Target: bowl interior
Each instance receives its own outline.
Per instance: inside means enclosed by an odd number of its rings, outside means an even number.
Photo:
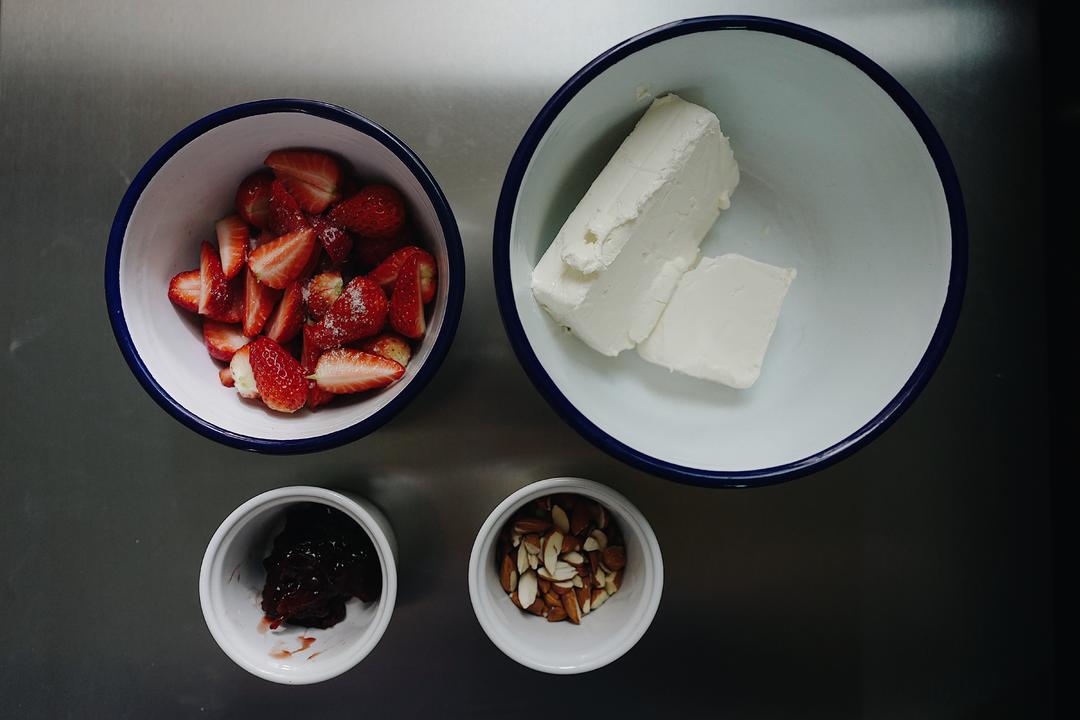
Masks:
[[[395,569],[391,556],[369,524],[360,522],[374,542],[382,566],[383,591],[379,600],[366,604],[353,597],[346,605],[346,618],[328,629],[304,628],[286,625],[270,630],[260,606],[266,573],[261,561],[270,553],[274,539],[284,527],[286,510],[298,502],[323,502],[356,517],[350,508],[318,498],[279,497],[242,513],[224,534],[209,558],[202,580],[204,612],[218,642],[230,657],[250,671],[265,678],[284,683],[307,683],[331,677],[352,667],[374,647],[385,628],[393,609],[392,586]]]
[[[470,574],[470,589],[478,619],[495,644],[513,659],[535,669],[556,673],[573,673],[594,669],[615,660],[635,644],[648,627],[656,611],[662,590],[662,565],[658,543],[644,518],[620,495],[601,485],[579,479],[563,479],[555,483],[547,481],[530,486],[525,493],[514,496],[512,504],[501,506],[485,525],[474,549]],[[501,586],[496,568],[496,539],[501,528],[516,511],[534,499],[558,492],[574,493],[594,498],[606,506],[622,530],[626,547],[627,563],[621,588],[596,611],[588,614],[577,627],[568,622],[549,623],[546,619],[523,612],[513,604]]]
[[[528,342],[551,380],[574,407],[605,433],[640,452],[666,462],[709,471],[752,471],[802,460],[845,439],[877,415],[906,384],[929,345],[945,303],[952,257],[950,218],[943,187],[931,156],[905,112],[868,75],[840,56],[792,38],[761,31],[726,29],[682,35],[641,49],[602,72],[579,91],[546,130],[526,170],[514,210],[509,247],[510,280],[517,313]],[[529,274],[565,219],[653,98],[672,91],[715,112],[740,164],[741,182],[701,248],[704,256],[735,252],[769,263],[797,268],[798,275],[786,300],[758,382],[751,390],[737,390],[676,374],[641,360],[633,350],[613,359],[595,353],[553,322],[532,298]]]
[[[206,422],[236,434],[268,440],[280,440],[315,437],[342,430],[374,414],[397,396],[415,375],[432,350],[448,308],[449,257],[436,210],[419,181],[397,157],[377,139],[335,121],[299,112],[275,112],[236,119],[203,133],[179,150],[152,178],[138,200],[127,227],[120,256],[119,283],[124,318],[135,349],[151,376],[175,402]],[[243,401],[233,389],[223,387],[216,376],[221,364],[209,357],[203,344],[200,320],[171,304],[166,295],[169,278],[178,272],[198,267],[198,247],[201,240],[214,240],[214,221],[232,212],[236,188],[246,175],[259,168],[268,152],[283,147],[310,147],[332,151],[350,163],[362,181],[383,182],[396,186],[405,197],[418,240],[437,260],[440,280],[427,331],[401,381],[386,390],[342,398],[314,413],[302,412],[288,417],[268,410],[259,400]]]

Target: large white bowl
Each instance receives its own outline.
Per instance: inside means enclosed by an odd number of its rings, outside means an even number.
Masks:
[[[250,499],[230,514],[213,535],[204,554],[199,581],[200,604],[209,630],[223,651],[239,665],[260,678],[284,684],[309,684],[332,678],[355,666],[374,649],[388,626],[397,600],[396,540],[388,520],[374,505],[356,496],[315,487],[298,486],[275,489]],[[382,590],[379,599],[365,604],[355,597],[346,604],[346,618],[326,630],[285,625],[270,631],[261,608],[261,593],[266,576],[262,561],[269,554],[275,537],[284,529],[287,509],[298,503],[325,504],[346,514],[361,526],[373,542],[382,569]]]
[[[622,495],[604,485],[582,478],[562,477],[538,481],[516,491],[494,509],[477,534],[470,558],[468,581],[473,609],[482,628],[494,644],[508,656],[526,667],[554,674],[576,674],[593,670],[613,662],[630,650],[646,632],[658,609],[664,585],[663,561],[659,544],[651,527],[641,512]],[[520,508],[535,499],[558,493],[571,493],[591,498],[603,504],[622,532],[625,543],[627,562],[621,587],[601,608],[585,617],[579,626],[566,622],[550,623],[544,618],[525,613],[513,604],[501,586],[496,566],[496,540],[501,529]]]
[[[329,448],[367,434],[393,416],[428,382],[449,349],[458,323],[464,292],[464,256],[455,220],[442,191],[417,156],[395,136],[377,124],[344,108],[307,100],[266,100],[230,107],[198,120],[164,144],[138,173],[121,202],[111,230],[105,270],[106,297],[115,337],[135,376],[154,399],[178,420],[208,437],[236,447],[264,452],[293,453]],[[256,401],[244,401],[218,381],[218,364],[207,355],[198,319],[175,307],[167,298],[168,281],[174,274],[197,266],[199,241],[212,238],[215,220],[231,213],[237,186],[273,150],[288,147],[310,147],[331,151],[346,160],[364,181],[387,182],[403,192],[419,241],[435,256],[440,280],[427,331],[401,381],[384,390],[339,400],[314,412],[302,411],[290,416],[272,412]]]
[[[681,21],[649,31],[607,51],[569,80],[542,109],[515,154],[500,197],[494,240],[494,271],[500,310],[513,347],[535,385],[565,419],[596,445],[636,466],[682,481],[717,487],[762,484],[792,477],[851,452],[885,428],[924,386],[943,353],[957,320],[966,272],[966,232],[962,201],[953,168],[940,138],[910,95],[880,67],[847,45],[814,30],[767,18],[712,17]],[[739,391],[670,372],[626,352],[613,360],[595,353],[555,323],[532,299],[529,274],[565,219],[653,98],[671,91],[714,111],[730,140],[742,173],[729,210],[724,211],[701,248],[704,256],[733,252],[798,270],[756,386]]]

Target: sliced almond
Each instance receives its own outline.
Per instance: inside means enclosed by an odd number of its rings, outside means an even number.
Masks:
[[[528,554],[527,557],[529,567],[534,570],[538,569],[539,563],[539,556],[534,554]]]
[[[596,586],[600,588],[604,587],[606,583],[606,579],[607,575],[601,568],[597,568],[595,575],[594,575]]]
[[[586,562],[586,558],[577,552],[567,552],[562,555],[562,560],[572,565],[578,566]]]
[[[529,569],[528,562],[528,555],[523,544],[518,546],[516,557],[516,564],[519,575]]]
[[[571,514],[569,526],[570,532],[575,535],[580,534],[586,530],[590,523],[591,518],[588,509],[583,503],[579,503],[574,508]]]
[[[620,546],[610,546],[603,550],[602,555],[603,563],[608,569],[616,571],[622,570],[626,566],[625,549]]]
[[[621,571],[612,574],[608,576],[605,588],[609,596],[614,594],[619,590],[621,585],[622,574]]]
[[[591,596],[591,590],[587,588],[581,588],[576,591],[577,599],[580,610],[581,608],[582,615],[586,615],[590,612],[591,606],[590,602]]]
[[[522,540],[526,548],[526,550],[529,554],[538,555],[541,550],[541,545],[540,536],[535,533],[531,533],[522,537]]]
[[[538,534],[546,532],[551,526],[549,522],[541,518],[525,517],[516,519],[512,531],[517,534],[521,535],[532,534]]]
[[[548,608],[539,596],[531,606],[527,607],[526,611],[538,616],[542,616]]]
[[[591,538],[595,539],[598,546],[596,549],[603,550],[607,547],[608,543],[607,535],[601,529],[594,529],[590,534]]]
[[[600,548],[599,544],[595,537],[590,536],[584,541],[583,545],[583,549],[588,552],[593,551],[598,551]]]
[[[518,584],[519,576],[515,568],[511,571],[510,582],[510,591],[512,592],[516,590]]]
[[[570,532],[570,522],[566,512],[563,508],[558,505],[553,505],[551,511],[552,521],[554,524],[564,535]]]
[[[558,594],[551,590],[543,594],[543,601],[550,607],[561,607],[561,601]]]
[[[576,574],[572,579],[572,583],[575,588],[583,588],[584,584],[582,578]]]
[[[552,589],[559,594],[561,594],[574,588],[573,582],[569,580],[565,581],[561,581],[552,583]]]
[[[550,589],[551,585],[550,581],[541,577],[538,577],[538,592],[542,594],[548,592]]]
[[[558,622],[567,619],[567,614],[561,605],[550,608],[547,617],[548,622]]]
[[[562,596],[563,607],[567,614],[568,619],[575,624],[580,624],[581,620],[581,612],[576,593],[569,592]]]
[[[505,555],[500,567],[500,583],[505,593],[511,593],[514,589],[511,585],[511,574],[516,574],[514,563],[508,555]]]
[[[609,596],[605,589],[597,588],[592,591],[590,602],[591,606],[591,610],[597,610],[609,597]]]
[[[580,550],[581,546],[581,541],[573,535],[565,535],[562,543],[561,552],[565,553]]]
[[[543,564],[553,576],[554,576],[559,553],[561,549],[563,538],[563,534],[556,530],[548,536],[543,548]]]
[[[518,583],[517,592],[520,607],[529,608],[536,601],[538,588],[537,581],[537,574],[529,569],[528,571],[520,575]]]

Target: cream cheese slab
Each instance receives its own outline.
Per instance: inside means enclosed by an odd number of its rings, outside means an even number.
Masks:
[[[697,258],[698,248],[720,212],[727,207],[739,179],[737,162],[713,112],[668,94],[654,101],[573,211],[534,270],[531,282],[534,296],[550,315],[598,352],[611,357],[636,345],[650,335],[681,277]]]
[[[721,383],[739,389],[751,387],[757,380],[787,292],[796,275],[796,270],[773,266],[736,254],[726,254],[716,258],[702,258],[696,266],[683,275],[651,335],[636,348],[645,360],[691,376]]]

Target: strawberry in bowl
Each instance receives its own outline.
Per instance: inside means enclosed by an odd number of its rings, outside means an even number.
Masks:
[[[371,432],[409,401],[432,376],[447,351],[457,325],[463,294],[463,254],[453,215],[436,183],[413,153],[381,127],[340,107],[289,100],[256,102],[227,109],[196,122],[164,145],[138,174],[121,203],[110,238],[106,264],[106,294],[115,336],[131,369],[154,399],[177,418],[208,437],[240,448],[268,452],[305,452],[334,446]]]

